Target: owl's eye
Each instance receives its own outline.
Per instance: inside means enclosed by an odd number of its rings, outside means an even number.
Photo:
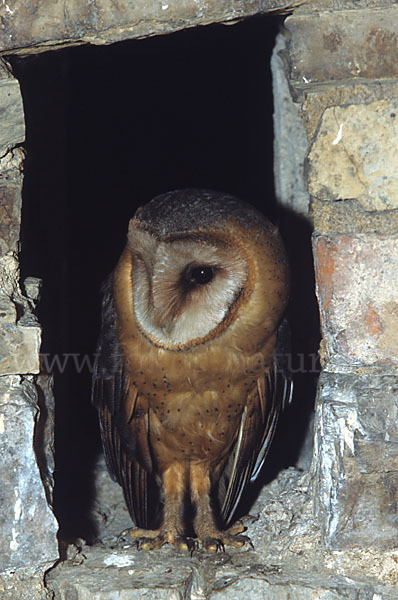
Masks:
[[[190,282],[195,284],[204,285],[208,283],[213,279],[214,275],[214,268],[207,266],[199,266],[193,268],[188,271],[188,278]]]

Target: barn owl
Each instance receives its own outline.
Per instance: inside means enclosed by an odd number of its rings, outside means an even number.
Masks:
[[[157,197],[138,210],[129,225],[127,243],[115,270],[104,286],[102,321],[93,380],[93,402],[98,408],[102,440],[108,469],[115,480],[121,484],[130,514],[136,527],[129,530],[129,535],[142,549],[156,549],[169,543],[184,551],[200,545],[207,551],[215,552],[228,544],[239,548],[248,541],[241,522],[232,523],[243,490],[258,474],[264,461],[289,384],[279,370],[275,351],[279,327],[288,299],[288,265],[284,249],[276,227],[250,206],[228,195],[208,190],[174,190]],[[192,514],[191,523],[186,522],[186,514]],[[187,503],[193,508],[190,513],[185,510]]]

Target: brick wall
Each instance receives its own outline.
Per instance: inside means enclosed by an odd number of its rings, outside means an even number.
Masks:
[[[305,179],[310,196],[311,214],[314,223],[313,246],[317,293],[322,327],[321,357],[323,366],[318,392],[315,428],[314,483],[314,511],[322,530],[324,542],[329,549],[374,548],[394,548],[397,542],[398,452],[397,412],[398,402],[398,171],[398,43],[398,9],[386,2],[361,10],[347,2],[333,8],[343,9],[322,13],[308,6],[287,19],[286,26],[290,35],[288,65],[292,94],[300,108],[308,142],[305,164]]]

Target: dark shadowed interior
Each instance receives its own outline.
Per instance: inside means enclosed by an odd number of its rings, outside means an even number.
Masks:
[[[296,463],[313,407],[316,375],[311,354],[317,351],[319,332],[314,287],[309,227],[305,220],[276,207],[273,186],[272,84],[269,62],[281,19],[275,18],[254,18],[233,26],[219,25],[193,29],[166,36],[126,42],[106,47],[80,47],[41,54],[31,58],[12,60],[14,72],[21,84],[26,116],[26,151],[21,256],[22,280],[29,275],[44,279],[38,314],[44,329],[42,351],[55,376],[56,414],[56,466],[55,511],[60,524],[60,538],[71,540],[80,537],[93,542],[96,533],[89,517],[93,488],[93,468],[100,449],[96,414],[90,403],[90,373],[99,325],[101,281],[111,272],[124,245],[128,222],[137,207],[166,190],[187,187],[204,187],[228,192],[250,202],[279,223],[292,261],[292,298],[290,311],[295,369],[308,371],[296,374],[294,401],[282,417],[261,483],[271,480],[283,468]],[[241,513],[248,510],[249,497],[245,498]]]

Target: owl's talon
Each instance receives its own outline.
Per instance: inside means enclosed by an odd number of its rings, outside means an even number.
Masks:
[[[235,535],[231,537],[231,538],[227,543],[237,548],[242,547],[246,544],[248,544],[253,550],[254,548],[253,543],[252,543],[250,538],[247,536],[239,535]]]
[[[233,534],[228,530],[225,532],[219,532],[217,535],[216,531],[212,536],[205,537],[201,540],[203,549],[209,552],[215,553],[221,551],[225,552],[225,546],[231,546],[236,548],[240,548],[247,544],[253,549],[255,549],[249,537],[248,536]]]
[[[154,538],[145,537],[139,538],[137,540],[139,544],[138,547],[139,550],[155,550],[159,549],[168,542],[168,541],[164,535],[160,535]]]
[[[177,536],[174,541],[173,544],[175,547],[181,551],[190,551],[191,553],[198,548],[198,541],[192,538],[181,536]]]
[[[189,537],[178,535],[173,531],[153,530],[149,530],[138,528],[130,528],[121,532],[118,538],[118,544],[134,543],[138,551],[139,550],[154,550],[159,549],[168,542],[181,551],[188,551],[192,553],[198,548],[198,544],[197,540]]]
[[[118,535],[117,540],[117,545],[127,544],[131,544],[133,536],[130,534],[131,530],[130,528],[125,530],[124,530]]]
[[[218,538],[208,537],[203,540],[202,544],[204,549],[209,552],[216,553],[220,551],[225,552],[225,549],[224,544],[222,539]]]
[[[117,538],[117,542],[119,545],[126,544],[134,544],[137,550],[144,550],[157,549],[163,546],[168,540],[164,534],[159,530],[150,530],[138,528],[130,528],[121,532]]]

